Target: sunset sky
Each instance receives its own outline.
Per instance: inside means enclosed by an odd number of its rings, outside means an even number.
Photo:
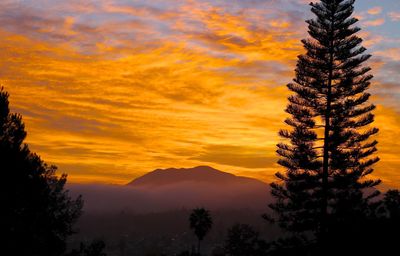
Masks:
[[[0,5],[0,83],[9,91],[12,110],[22,114],[28,131],[27,142],[44,160],[59,167],[60,171],[68,173],[70,182],[123,184],[153,169],[173,167],[192,167],[198,165],[209,165],[221,170],[271,181],[275,172],[281,168],[276,163],[275,146],[279,140],[277,133],[284,125],[286,97],[290,94],[285,85],[293,78],[297,55],[303,52],[300,40],[307,37],[305,19],[312,17],[306,0],[100,0],[96,1],[32,0],[1,0]],[[356,5],[356,15],[361,21],[357,24],[363,29],[360,34],[373,57],[369,62],[375,76],[372,88],[373,102],[377,104],[376,125],[381,131],[378,137],[380,162],[374,175],[380,177],[388,187],[400,186],[400,0],[359,0]]]

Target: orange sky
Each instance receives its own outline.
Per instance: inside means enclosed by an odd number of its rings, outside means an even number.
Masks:
[[[71,182],[125,183],[140,175],[157,168],[209,165],[221,170],[271,181],[274,173],[280,168],[276,163],[275,146],[279,140],[277,133],[284,125],[286,98],[289,93],[284,85],[292,80],[297,55],[302,52],[300,39],[306,36],[306,27],[303,20],[308,17],[308,7],[301,1],[250,1],[246,3],[238,1],[170,1],[168,6],[160,0],[146,6],[146,1],[133,1],[128,5],[118,1],[96,1],[81,5],[79,1],[46,1],[42,4],[23,4],[19,1],[5,1],[0,4],[0,50],[0,82],[11,94],[12,109],[23,114],[28,132],[27,143],[46,161],[57,165],[62,172],[67,172]],[[376,76],[373,101],[378,105],[376,125],[382,130],[378,137],[380,162],[374,175],[382,178],[388,187],[399,186],[400,182],[398,153],[400,146],[399,74],[394,71],[400,69],[399,38],[390,35],[399,30],[398,12],[368,0],[356,10],[366,43],[374,56],[370,63]]]

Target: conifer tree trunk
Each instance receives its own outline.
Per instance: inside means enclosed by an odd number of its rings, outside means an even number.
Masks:
[[[327,223],[328,209],[328,195],[329,183],[328,179],[329,173],[329,147],[330,125],[332,88],[333,64],[333,36],[334,18],[333,11],[330,17],[329,46],[329,64],[327,89],[326,102],[326,106],[324,134],[323,159],[323,169],[322,182],[323,196],[321,214],[321,224],[320,231],[321,243],[325,248],[326,242]]]
[[[200,256],[200,243],[201,243],[200,239],[198,239],[197,250],[197,252],[198,256]]]

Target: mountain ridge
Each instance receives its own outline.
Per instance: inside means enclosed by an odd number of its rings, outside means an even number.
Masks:
[[[218,184],[231,183],[251,183],[256,184],[263,185],[267,186],[267,184],[260,180],[253,178],[242,176],[238,176],[231,173],[221,171],[216,169],[209,166],[198,166],[191,168],[176,168],[156,169],[137,178],[126,184],[128,186],[140,187],[147,186],[162,186],[171,185],[179,183],[189,182],[200,183]]]
[[[259,180],[252,178],[239,176],[229,173],[220,171],[208,166],[198,166],[193,168],[177,168],[157,169],[137,178],[125,185],[99,185],[69,184],[68,187],[74,195],[82,195],[85,201],[84,211],[89,214],[96,213],[117,213],[122,211],[139,213],[160,212],[185,208],[204,207],[211,209],[250,209],[266,211],[268,203],[271,202],[269,185]]]

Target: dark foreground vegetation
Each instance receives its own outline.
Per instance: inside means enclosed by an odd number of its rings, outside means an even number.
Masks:
[[[360,29],[354,26],[358,19],[352,18],[354,0],[323,0],[318,3],[311,4],[315,18],[307,21],[310,38],[302,41],[307,52],[299,57],[294,82],[287,86],[293,92],[286,110],[292,116],[284,121],[290,128],[279,133],[288,142],[278,144],[279,164],[285,168],[284,172],[276,174],[278,181],[271,184],[272,193],[276,200],[270,206],[273,212],[263,216],[265,220],[280,227],[283,232],[279,239],[267,239],[254,227],[239,222],[223,232],[223,242],[210,250],[204,250],[202,244],[216,224],[211,211],[198,207],[185,217],[188,232],[192,231],[191,236],[197,238],[197,242],[189,245],[190,249],[168,253],[172,255],[228,255],[232,256],[291,255],[394,255],[398,250],[398,232],[400,228],[400,194],[398,190],[389,190],[382,196],[377,188],[381,181],[370,178],[374,164],[380,160],[375,156],[377,141],[372,138],[379,131],[372,126],[375,106],[368,103],[370,95],[367,91],[371,83],[370,68],[363,65],[370,57],[361,45],[362,41],[356,34]],[[26,132],[20,115],[10,113],[7,93],[1,88],[0,95],[0,164],[2,175],[1,194],[1,248],[3,255],[40,256],[95,256],[106,255],[107,245],[101,240],[74,243],[71,249],[67,246],[68,238],[76,232],[73,227],[82,213],[83,199],[71,197],[64,187],[67,180],[67,175],[56,176],[56,166],[49,166],[24,143]],[[127,255],[127,241],[122,239],[118,250],[111,255]],[[147,255],[168,255],[163,251],[156,251]],[[170,243],[180,242],[168,237]]]

